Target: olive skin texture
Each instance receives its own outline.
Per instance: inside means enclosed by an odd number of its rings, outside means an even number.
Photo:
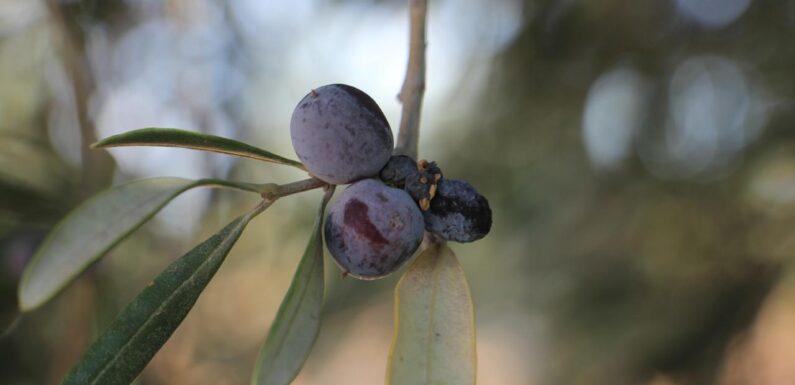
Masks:
[[[490,230],[492,222],[492,214],[488,202],[472,185],[464,181],[444,178],[439,182],[436,196],[431,200],[429,209],[423,212],[426,230],[436,234],[446,240],[464,243],[474,241],[483,238]]]
[[[392,131],[383,113],[375,101],[362,91],[354,87],[342,84],[331,84],[314,89],[301,100],[294,110],[290,125],[292,143],[296,154],[312,175],[330,184],[346,184],[360,179],[376,176],[389,159],[394,146]]]
[[[369,280],[381,278],[395,271],[412,256],[422,242],[425,228],[422,215],[417,205],[405,191],[390,187],[375,179],[366,179],[351,184],[330,207],[324,227],[325,242],[333,258],[345,273],[360,279]]]
[[[382,181],[393,187],[404,188],[405,182],[408,177],[413,176],[419,173],[416,161],[411,157],[404,155],[392,155],[381,171],[379,175]]]
[[[428,210],[429,204],[435,195],[438,187],[438,183],[443,177],[442,171],[435,162],[429,162],[425,160],[417,162],[411,157],[404,155],[393,155],[384,167],[380,172],[379,176],[383,182],[390,186],[404,189],[418,204],[423,211]]]
[[[431,200],[435,197],[439,181],[443,179],[443,174],[435,162],[428,162],[422,159],[418,164],[418,171],[409,175],[405,178],[405,182],[403,188],[418,204],[422,211],[428,211]]]

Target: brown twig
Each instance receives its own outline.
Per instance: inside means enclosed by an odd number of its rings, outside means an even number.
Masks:
[[[395,150],[395,154],[407,155],[417,159],[417,153],[422,102],[425,88],[426,58],[426,46],[427,0],[410,0],[410,8],[409,12],[410,20],[409,55],[405,79],[398,98],[402,104],[402,110],[400,126]]]
[[[85,37],[82,28],[76,20],[75,16],[68,12],[69,6],[53,1],[47,1],[48,11],[60,41],[59,52],[62,62],[70,80],[74,99],[81,138],[81,159],[82,167],[80,177],[80,188],[77,192],[77,200],[81,201],[107,187],[111,182],[115,165],[109,154],[105,152],[92,151],[90,145],[97,140],[94,123],[89,111],[88,101],[95,87],[95,80],[90,70],[85,51]]]

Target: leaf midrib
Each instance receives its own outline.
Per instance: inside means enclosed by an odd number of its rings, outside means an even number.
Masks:
[[[269,158],[257,153],[232,150],[215,147],[203,146],[195,144],[181,143],[177,143],[162,141],[139,141],[122,144],[108,144],[100,146],[108,148],[119,147],[137,147],[141,146],[162,147],[172,147],[199,150],[231,155],[257,160],[280,164],[291,165],[299,167],[293,163],[297,161],[294,161],[272,153],[267,153],[272,157]]]
[[[165,306],[179,293],[187,283],[192,281],[195,277],[197,272],[203,269],[209,261],[216,257],[218,251],[223,249],[223,246],[227,245],[233,237],[227,236],[215,249],[213,253],[200,264],[189,277],[182,282],[172,293],[171,295],[167,296],[165,301],[162,301],[161,305],[156,308],[145,321],[119,350],[118,349],[111,359],[93,379],[90,383],[92,385],[97,384],[97,382],[129,347],[137,337],[155,317],[155,315],[160,314]],[[248,216],[244,216],[241,221],[229,234],[237,232],[239,228],[246,225],[251,218]]]
[[[293,311],[291,312],[291,316],[287,319],[294,319],[306,298],[303,294],[305,294],[310,284],[311,279],[307,280],[305,285],[300,286],[300,295],[299,300]],[[279,339],[275,347],[272,351],[274,357],[277,357],[279,353],[284,346],[284,342],[286,341],[289,331],[292,330],[295,323],[289,323],[282,338]],[[312,265],[308,274],[311,278],[311,275],[319,265],[317,261],[313,261]],[[312,258],[316,259],[318,253],[313,252]],[[317,245],[313,248],[317,250]],[[315,238],[315,243],[317,243]]]
[[[90,258],[79,263],[80,267],[76,271],[77,273],[71,275],[52,292],[56,293],[63,289],[71,280],[82,272],[84,268],[99,256],[103,255],[109,251],[130,234],[138,228],[178,195],[194,187],[200,186],[199,184],[193,183],[169,193],[170,195],[164,202],[156,206],[152,212],[143,217],[127,231],[122,233],[117,239],[106,247],[93,254]],[[38,254],[33,256],[31,272],[22,278],[22,282],[25,286],[29,285],[30,281],[29,275],[32,275],[32,271],[40,265],[40,258]],[[143,200],[140,204],[131,207],[124,211],[124,216],[136,210],[143,204],[154,200],[162,196],[163,192],[156,195],[158,196]],[[92,244],[96,244],[98,239],[102,238],[99,234],[103,232],[97,231],[88,236],[88,242]],[[46,250],[55,239],[47,239],[45,243],[41,246],[40,250]],[[61,223],[52,231],[59,231],[63,228],[63,224]],[[74,255],[75,248],[70,248],[70,253]],[[41,304],[36,304],[32,309]]]
[[[437,297],[438,285],[439,266],[438,266],[442,256],[441,249],[437,249],[436,257],[433,263],[432,278],[431,282],[432,286],[431,291],[431,299],[429,321],[428,339],[426,373],[426,384],[431,384],[432,358],[434,344],[432,340],[435,328],[435,318]]]
[[[213,135],[171,128],[163,128],[151,127],[131,131],[111,136],[92,144],[93,148],[127,147],[138,146],[171,147],[175,147],[207,151],[231,155],[278,164],[288,165],[306,171],[305,166],[300,162],[234,139]],[[187,140],[183,142],[163,140],[163,136],[167,137],[171,134]],[[221,142],[228,145],[230,144],[238,148],[234,149],[210,145],[214,141]],[[136,136],[145,134],[152,134],[158,136],[156,140]],[[131,135],[138,140],[124,142]]]

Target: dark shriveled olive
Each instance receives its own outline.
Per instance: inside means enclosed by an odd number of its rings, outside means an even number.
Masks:
[[[430,203],[429,209],[422,212],[427,230],[434,233],[447,240],[465,243],[474,241],[483,238],[490,230],[492,222],[492,215],[487,199],[481,195],[468,182],[450,179],[442,179],[439,183],[436,195]]]

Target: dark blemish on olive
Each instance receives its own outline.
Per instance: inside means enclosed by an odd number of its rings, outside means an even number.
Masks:
[[[344,224],[354,229],[358,233],[376,244],[387,244],[388,242],[369,219],[368,214],[369,209],[364,203],[357,199],[353,199],[345,206],[344,217]]]

